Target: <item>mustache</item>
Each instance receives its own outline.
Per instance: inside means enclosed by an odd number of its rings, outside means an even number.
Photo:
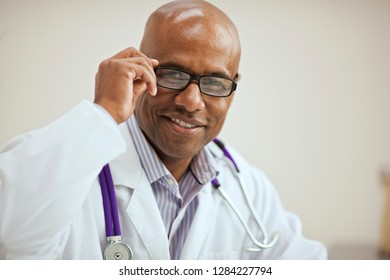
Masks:
[[[192,112],[187,111],[184,107],[178,106],[174,106],[176,107],[163,108],[161,111],[162,114],[173,113],[175,113],[183,116],[184,117],[192,119],[204,119],[204,118],[200,116],[200,113],[196,111]]]

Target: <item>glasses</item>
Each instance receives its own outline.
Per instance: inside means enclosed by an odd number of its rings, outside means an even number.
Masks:
[[[210,96],[219,97],[227,97],[231,95],[235,91],[237,87],[237,83],[233,80],[228,78],[221,77],[213,75],[195,76],[180,70],[169,68],[158,67],[154,69],[156,76],[157,81],[157,85],[164,88],[175,90],[183,90],[187,88],[193,81],[197,81],[198,86],[200,91],[205,94]]]

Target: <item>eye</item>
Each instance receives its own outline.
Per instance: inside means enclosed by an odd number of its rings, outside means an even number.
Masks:
[[[228,88],[230,86],[228,85],[230,81],[226,79],[222,78],[214,77],[203,77],[202,80],[202,86],[203,86],[207,88],[211,88],[215,90],[224,90]]]
[[[168,69],[158,69],[158,70],[156,73],[156,74],[159,78],[168,79],[181,79],[185,80],[188,79],[188,74],[184,73],[180,71]]]

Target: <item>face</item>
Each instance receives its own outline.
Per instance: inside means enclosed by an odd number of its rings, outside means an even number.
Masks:
[[[147,92],[138,97],[135,113],[140,126],[148,139],[162,160],[188,161],[219,134],[226,118],[227,113],[233,99],[234,93],[230,96],[223,98],[208,96],[201,93],[196,82],[191,84],[185,89],[181,91],[170,90],[159,87],[157,96],[150,96]],[[182,26],[176,29],[171,27],[160,27],[158,34],[154,34],[154,43],[141,50],[148,56],[160,61],[159,67],[170,67],[185,71],[194,75],[216,74],[233,79],[237,74],[239,55],[235,54],[235,45],[229,36],[216,36],[218,27],[211,29],[201,24],[196,25],[192,24],[191,28]]]

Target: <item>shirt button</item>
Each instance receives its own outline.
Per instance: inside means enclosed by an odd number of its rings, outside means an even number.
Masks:
[[[172,178],[168,178],[168,183],[170,186],[174,186],[175,184],[175,180]]]

